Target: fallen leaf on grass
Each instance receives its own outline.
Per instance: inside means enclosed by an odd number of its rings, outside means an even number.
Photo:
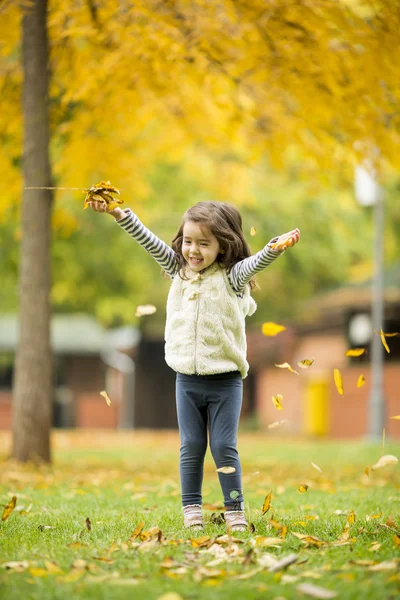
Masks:
[[[366,382],[365,377],[361,374],[358,378],[357,382],[356,384],[357,388],[361,388],[365,383]]]
[[[234,473],[236,471],[235,467],[229,466],[222,466],[224,467],[217,468],[216,471],[217,472],[221,473],[226,474]]]
[[[400,547],[400,535],[396,534],[393,535],[393,540],[396,547]]]
[[[350,525],[354,524],[356,520],[356,516],[354,511],[352,509],[347,516],[347,521]]]
[[[316,464],[313,462],[311,462],[311,465],[317,470],[322,473],[322,469]]]
[[[389,465],[397,464],[398,462],[398,458],[392,455],[383,455],[371,468],[371,470],[375,470]]]
[[[16,505],[17,500],[17,496],[13,496],[11,500],[6,505],[3,510],[2,517],[2,521],[4,521],[8,519],[10,515],[13,511]]]
[[[275,421],[272,423],[268,425],[268,429],[273,429],[283,425],[284,424],[288,422],[288,420],[282,420],[278,421]]]
[[[275,362],[275,366],[279,368],[285,368],[289,370],[289,371],[298,375],[298,372],[293,369],[289,363],[285,362],[281,364],[276,364]]]
[[[28,561],[10,561],[1,564],[1,567],[7,570],[13,570],[19,572],[21,572],[29,568],[30,564]]]
[[[279,537],[258,536],[260,537],[256,537],[256,547],[279,547],[285,540]]]
[[[302,583],[296,586],[297,591],[309,596],[323,600],[328,600],[337,596],[337,592],[308,583]]]
[[[352,349],[348,349],[350,350],[346,351],[345,356],[350,357],[358,357],[364,354],[365,350],[365,348],[356,348]]]
[[[286,327],[277,324],[272,322],[265,322],[262,326],[262,331],[263,335],[268,336],[275,336],[286,329]]]
[[[379,514],[371,515],[366,515],[366,521],[368,521],[372,519],[377,519],[381,517],[383,513],[377,513]]]
[[[315,536],[311,536],[307,534],[303,534],[296,532],[291,531],[290,533],[299,539],[304,543],[307,545],[316,546],[314,547],[319,547],[328,545],[328,542],[325,541],[320,539]]]
[[[272,396],[272,401],[274,405],[277,410],[283,410],[283,407],[281,403],[283,396],[280,394],[276,394],[278,395]]]
[[[90,517],[86,518],[86,526],[89,532],[90,531],[91,531],[92,526],[89,518]]]
[[[155,313],[157,309],[154,305],[148,304],[146,305],[139,305],[136,309],[135,315],[136,317],[140,317],[150,315]]]
[[[293,553],[285,557],[284,557],[275,564],[268,568],[268,571],[274,573],[285,569],[292,564],[293,564],[298,561],[298,555]]]
[[[297,364],[300,368],[304,368],[304,369],[308,368],[313,364],[314,360],[314,358],[309,358],[311,359],[304,359],[300,361],[297,362]]]
[[[382,544],[378,542],[373,542],[371,546],[368,549],[369,552],[374,552],[380,549],[380,548]]]
[[[111,406],[111,401],[106,391],[101,391],[100,394],[103,398],[104,397],[108,406]]]
[[[271,506],[272,492],[271,492],[267,494],[264,500],[264,502],[262,508],[262,515],[266,514],[270,508]]]
[[[338,369],[334,369],[334,381],[337,389],[340,395],[344,396],[343,383],[343,379],[341,373]]]
[[[399,565],[397,560],[386,560],[388,561],[383,561],[381,562],[368,567],[369,572],[370,571],[385,571],[395,569],[397,569]]]

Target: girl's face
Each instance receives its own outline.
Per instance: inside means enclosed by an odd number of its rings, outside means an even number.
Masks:
[[[182,253],[184,258],[192,270],[198,272],[202,271],[212,264],[213,264],[221,250],[219,243],[208,227],[192,221],[188,221],[184,224],[183,231]]]

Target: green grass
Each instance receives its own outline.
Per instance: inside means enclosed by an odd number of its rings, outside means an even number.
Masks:
[[[6,459],[10,436],[0,436],[0,501],[3,506],[16,494],[17,507],[6,521],[0,523],[0,565],[10,561],[28,561],[29,565],[22,570],[0,568],[0,598],[51,599],[63,598],[124,599],[156,599],[168,593],[178,594],[186,600],[207,598],[284,599],[305,597],[296,587],[307,582],[335,591],[340,599],[395,599],[400,593],[399,561],[386,571],[371,571],[370,566],[399,558],[400,549],[393,538],[400,524],[400,477],[398,466],[389,466],[366,475],[365,468],[374,464],[382,452],[380,447],[362,443],[305,442],[274,438],[258,433],[239,434],[239,449],[242,461],[246,511],[256,531],[236,534],[243,542],[217,545],[225,551],[220,563],[205,547],[198,547],[190,540],[205,536],[216,537],[225,533],[225,526],[210,523],[211,510],[205,510],[206,525],[203,533],[191,533],[183,528],[178,471],[179,441],[176,433],[127,432],[111,433],[74,431],[53,434],[53,466],[18,465]],[[211,457],[207,454],[203,495],[204,503],[221,502],[221,493]],[[265,569],[258,571],[260,559],[268,553],[280,559],[291,553],[298,555],[298,561],[287,569],[274,574]],[[145,531],[157,526],[162,532],[162,540],[145,545],[137,538],[133,544],[128,541],[134,529],[143,520]],[[279,532],[268,523],[273,510],[275,520],[288,527],[287,537],[276,547],[262,547],[262,537],[276,537]],[[350,544],[339,546],[332,545],[344,530],[350,510],[356,513],[356,522],[350,526]],[[320,547],[308,546],[290,532],[315,536],[327,543]],[[263,517],[261,510],[265,496],[272,490],[272,509]],[[400,445],[386,442],[384,454],[400,455]],[[299,493],[298,486],[305,483],[309,486],[307,493]],[[322,474],[312,467],[312,461],[322,468]],[[92,529],[88,530],[85,519],[90,518]],[[356,563],[361,560],[371,561],[367,566]],[[376,550],[370,550],[374,542],[381,544]],[[236,579],[247,574],[248,579]]]

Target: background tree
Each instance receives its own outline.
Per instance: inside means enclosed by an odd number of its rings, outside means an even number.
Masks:
[[[50,431],[52,411],[52,354],[50,346],[50,231],[52,198],[50,190],[25,190],[23,194],[22,213],[22,232],[20,266],[20,334],[16,362],[13,401],[13,444],[12,457],[22,461],[33,459],[50,460]],[[25,186],[51,186],[51,173],[48,153],[49,137],[48,108],[48,51],[46,25],[47,0],[36,0],[26,8],[22,23],[22,50],[24,79],[23,88],[24,142],[23,173]]]

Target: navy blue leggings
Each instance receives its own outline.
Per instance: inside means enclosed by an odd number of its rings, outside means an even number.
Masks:
[[[210,448],[217,468],[228,466],[235,468],[235,472],[228,474],[218,473],[220,483],[224,498],[224,505],[234,509],[243,509],[242,478],[241,465],[236,447],[237,441],[237,432],[242,402],[242,379],[240,373],[237,371],[215,375],[185,375],[178,373],[176,380],[176,395],[177,413],[181,443],[180,452],[180,471],[183,506],[194,504],[202,504],[202,488],[204,459],[207,448],[207,428],[209,432]]]

